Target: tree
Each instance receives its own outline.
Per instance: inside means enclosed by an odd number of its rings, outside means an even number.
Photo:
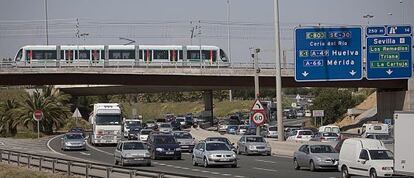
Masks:
[[[325,115],[323,124],[330,124],[336,122],[336,120],[340,118],[343,114],[347,112],[347,109],[352,107],[356,104],[355,99],[352,98],[352,92],[348,90],[344,90],[333,88],[326,88],[324,89],[320,88],[316,88],[311,92],[316,96],[314,100],[313,105],[311,108],[313,110],[324,110],[324,115]]]
[[[20,106],[18,102],[16,100],[12,99],[11,100],[7,100],[3,102],[0,103],[0,134],[4,136],[15,136],[17,133],[17,127],[19,124],[19,120],[15,118],[14,110],[15,110]]]
[[[16,115],[19,119],[22,124],[27,127],[32,126],[35,131],[37,122],[33,118],[33,112],[36,110],[43,110],[43,118],[40,122],[40,129],[42,133],[49,134],[53,134],[53,127],[57,128],[61,127],[64,123],[66,119],[70,118],[70,108],[68,104],[67,104],[70,99],[70,95],[65,94],[59,91],[51,86],[47,86],[41,91],[36,89],[32,94],[25,94],[23,101],[20,107],[15,110]]]

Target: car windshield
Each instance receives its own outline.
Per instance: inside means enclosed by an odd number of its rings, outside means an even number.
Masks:
[[[119,115],[97,115],[96,118],[96,125],[117,125],[121,124],[121,116]]]
[[[313,135],[312,131],[299,131],[299,135]]]
[[[264,137],[246,137],[246,142],[265,142],[263,138]]]
[[[233,129],[233,130],[237,129],[237,126],[232,125],[227,127],[229,128],[227,129]]]
[[[186,120],[184,119],[179,119],[181,118],[175,120],[178,122],[184,122]]]
[[[325,137],[337,137],[339,136],[335,133],[323,133],[322,136]]]
[[[269,127],[269,131],[277,131],[277,127]]]
[[[66,139],[83,139],[83,136],[79,134],[67,134],[66,137]]]
[[[73,128],[69,131],[72,132],[83,132],[83,129],[81,128]]]
[[[184,132],[176,132],[175,134],[174,132],[174,137],[178,139],[192,139],[192,135],[190,133]]]
[[[123,146],[123,150],[143,150],[145,149],[145,145],[143,143],[139,142],[125,142]]]
[[[311,145],[310,148],[311,153],[336,153],[336,152],[333,148],[332,146],[328,145]]]
[[[385,135],[384,133],[384,135],[380,134],[376,135],[375,134],[375,138],[379,140],[389,140],[390,139],[389,135]]]
[[[228,151],[231,149],[226,145],[228,144],[222,143],[207,143],[206,146],[206,150],[209,151],[214,151],[223,150]]]
[[[169,136],[159,136],[154,138],[154,143],[161,144],[175,144],[176,142],[174,138],[175,137]]]
[[[165,128],[170,128],[172,126],[169,124],[161,124],[160,127]]]
[[[141,135],[149,135],[151,132],[151,130],[141,130]]]
[[[248,127],[247,125],[243,125],[243,126],[238,127],[241,129],[246,129],[247,131]]]
[[[372,160],[392,160],[393,158],[393,153],[391,151],[387,150],[369,150],[370,155]]]
[[[126,126],[127,128],[134,127],[140,127],[141,126],[141,122],[139,121],[126,121]]]
[[[218,141],[223,142],[229,144],[230,144],[228,140],[229,139],[223,138],[218,137],[216,138],[208,138],[208,141]]]
[[[139,132],[140,131],[140,127],[134,127],[129,130],[132,131]]]

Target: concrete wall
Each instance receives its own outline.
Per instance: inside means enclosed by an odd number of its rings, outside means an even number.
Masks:
[[[414,111],[414,77],[413,77],[408,80],[408,89],[405,96],[404,108],[402,109],[405,111]]]

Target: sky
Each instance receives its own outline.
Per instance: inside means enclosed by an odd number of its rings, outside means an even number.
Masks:
[[[226,0],[83,0],[47,0],[49,44],[124,44],[128,42],[119,38],[126,38],[135,40],[137,45],[141,44],[178,45],[213,45],[221,47],[230,54],[233,63],[251,62],[251,48],[261,48],[260,62],[274,63],[275,59],[274,19],[273,0],[229,0],[229,5]],[[300,26],[343,26],[354,25],[365,26],[369,23],[371,25],[404,24],[414,25],[414,0],[279,0],[280,16],[281,48],[286,56],[286,62],[293,62],[294,28]],[[45,0],[0,0],[0,58],[13,58],[20,47],[25,45],[46,44],[45,5]],[[76,18],[79,22],[79,33],[89,34],[84,38],[76,38]],[[368,13],[374,17],[368,20],[362,17]],[[230,51],[228,47],[228,26],[230,30]],[[191,38],[191,29],[196,28],[195,37]],[[229,26],[227,24],[228,6],[230,10]]]

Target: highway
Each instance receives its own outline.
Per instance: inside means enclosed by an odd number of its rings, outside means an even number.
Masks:
[[[251,156],[239,155],[238,168],[216,167],[205,168],[198,166],[192,166],[191,161],[191,154],[187,153],[183,153],[182,160],[152,160],[152,167],[146,167],[140,166],[139,169],[152,170],[161,170],[169,172],[174,172],[195,175],[195,176],[200,175],[219,178],[226,177],[242,178],[247,177],[255,178],[276,177],[302,178],[305,177],[329,178],[340,177],[340,173],[336,171],[325,171],[311,172],[305,169],[298,171],[293,169],[292,164],[292,159],[287,157],[265,156]],[[87,144],[87,151],[62,151],[60,148],[61,136],[53,137],[48,144],[49,148],[58,153],[90,161],[113,164],[113,153],[116,146],[95,147]]]

